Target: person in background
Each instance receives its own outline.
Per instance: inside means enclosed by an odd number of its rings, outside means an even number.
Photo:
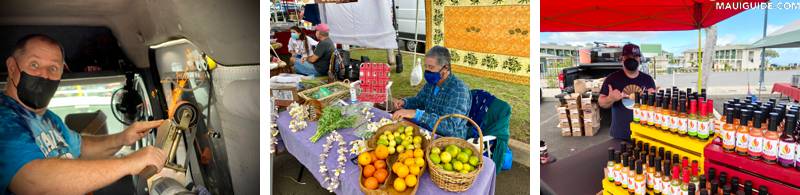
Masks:
[[[307,57],[302,57],[299,61],[295,61],[295,71],[296,73],[308,76],[317,76],[326,75],[328,71],[331,59],[335,50],[335,45],[329,37],[329,30],[328,25],[323,23],[316,26],[315,28],[316,32],[316,36],[319,40],[319,42],[314,50],[313,54]]]
[[[403,108],[393,113],[393,119],[410,119],[421,127],[432,130],[433,126],[440,117],[451,114],[458,114],[467,115],[471,106],[471,100],[468,86],[451,72],[450,53],[447,48],[440,46],[434,46],[425,54],[425,71],[424,76],[426,83],[416,96],[393,100],[394,108]],[[437,129],[437,134],[450,137],[457,137],[462,139],[466,139],[469,128],[466,127],[467,120],[451,117],[443,120]]]
[[[290,27],[291,36],[288,45],[288,50],[291,54],[290,63],[295,65],[295,61],[299,61],[300,59],[305,58],[313,54],[312,48],[318,44],[317,41],[309,37],[297,26]]]
[[[651,92],[655,90],[655,82],[651,76],[645,73],[639,71],[641,60],[641,53],[639,47],[634,44],[625,44],[623,48],[621,59],[623,63],[623,69],[615,72],[608,75],[603,83],[598,100],[599,106],[605,109],[611,109],[612,112],[610,133],[613,138],[625,140],[630,139],[631,130],[629,125],[633,119],[633,114],[632,110],[625,107],[620,100],[627,98],[634,93],[641,93],[647,91]]]

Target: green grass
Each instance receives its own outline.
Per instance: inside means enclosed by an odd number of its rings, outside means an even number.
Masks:
[[[464,81],[471,89],[482,89],[509,103],[512,107],[512,114],[510,124],[510,130],[511,138],[530,144],[530,87],[526,85],[521,85],[493,79],[473,76],[459,73],[455,73],[457,77]],[[396,74],[393,67],[391,78],[394,83],[392,87],[392,96],[397,97],[404,97],[416,95],[421,88],[422,84],[415,87],[410,85],[410,72],[413,67],[414,62],[412,54],[403,53],[404,72]],[[387,62],[386,58],[387,54],[386,50],[353,50],[351,53],[351,58],[360,60],[360,56],[368,56],[372,62]],[[422,58],[422,55],[417,56]]]

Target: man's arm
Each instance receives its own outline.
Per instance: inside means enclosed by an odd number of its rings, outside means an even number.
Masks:
[[[165,160],[165,156],[164,152],[153,147],[147,147],[127,157],[118,159],[90,160],[46,159],[40,159],[31,161],[25,164],[16,174],[12,179],[8,187],[9,190],[17,194],[85,194],[111,184],[124,176],[137,174],[149,166],[153,166],[160,170],[163,166]]]
[[[421,111],[423,112],[417,120],[422,124],[427,124],[432,131],[438,119],[444,115],[451,114],[461,114],[466,116],[469,111],[471,101],[469,92],[466,89],[462,92],[454,93],[447,103],[447,107],[442,116],[436,113]],[[442,120],[437,129],[438,134],[466,139],[467,133],[465,126],[466,120],[460,118],[450,117]]]
[[[81,159],[103,159],[112,157],[115,153],[119,151],[122,147],[124,145],[119,137],[120,134],[116,134],[112,135],[99,136],[89,135],[81,135]]]
[[[120,133],[111,135],[99,136],[83,135],[81,143],[81,159],[97,159],[110,158],[125,145],[131,145],[146,135],[153,128],[159,127],[164,121],[159,119],[158,121],[140,122],[136,122]]]

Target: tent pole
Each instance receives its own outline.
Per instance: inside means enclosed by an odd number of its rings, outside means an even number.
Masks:
[[[698,28],[698,53],[697,57],[698,65],[698,72],[697,87],[697,91],[700,91],[702,88],[702,66],[703,68],[702,61],[702,51],[701,46],[702,40],[701,42],[702,36],[702,28]]]
[[[759,84],[758,93],[760,97],[761,95],[761,91],[765,90],[764,85],[764,76],[766,67],[765,54],[765,47],[762,47],[761,56],[760,70],[759,77]],[[763,9],[765,10],[764,15],[764,19],[762,35],[762,39],[766,37],[767,24],[768,10],[770,9]]]

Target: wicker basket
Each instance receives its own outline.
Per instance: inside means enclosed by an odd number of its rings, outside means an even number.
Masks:
[[[349,81],[343,82],[335,82],[319,86],[299,92],[298,94],[304,101],[317,100],[321,102],[324,106],[330,105],[340,99],[349,98],[350,94],[350,90]],[[329,96],[318,99],[314,99],[312,94],[316,93],[318,91],[324,87],[329,88],[339,88],[339,91],[334,92]]]
[[[473,154],[480,154],[483,149],[483,144],[479,144],[480,149],[476,149],[475,146],[462,139],[453,137],[444,137],[442,138],[435,139],[425,148],[426,160],[431,179],[438,187],[447,191],[456,192],[462,192],[468,190],[472,185],[477,176],[481,171],[483,167],[483,157],[479,158],[479,163],[472,172],[466,173],[450,172],[436,166],[434,164],[430,159],[430,152],[433,147],[443,147],[447,145],[455,145],[462,148],[467,148],[473,151]],[[451,117],[461,118],[466,120],[476,127],[479,134],[479,143],[483,143],[482,135],[482,131],[479,126],[472,120],[466,116],[458,114],[449,114],[438,119],[434,126],[432,135],[434,136],[439,124],[442,120]]]

